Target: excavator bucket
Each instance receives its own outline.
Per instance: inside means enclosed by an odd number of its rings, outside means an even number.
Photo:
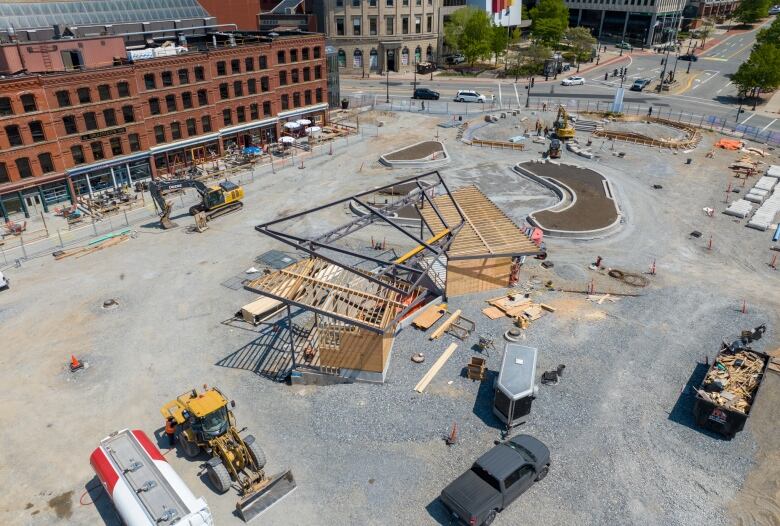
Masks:
[[[166,201],[164,210],[160,217],[160,222],[162,229],[166,230],[174,228],[178,226],[177,224],[170,220],[170,215],[172,207],[170,202]]]
[[[257,517],[296,488],[296,484],[291,470],[288,470],[263,481],[262,486],[258,489],[249,493],[236,504],[236,508],[239,515],[246,523]]]

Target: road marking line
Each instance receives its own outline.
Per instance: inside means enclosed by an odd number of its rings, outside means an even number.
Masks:
[[[701,60],[721,61],[728,61],[728,59],[727,58],[711,57],[701,57]]]
[[[742,121],[742,124],[746,123],[749,120],[754,116],[756,115],[756,113],[752,113],[751,115]]]
[[[717,91],[716,94],[718,94],[724,89],[728,87],[732,84],[732,81],[729,81],[728,83]]]
[[[766,130],[775,123],[778,119],[774,119],[761,130],[762,132]]]

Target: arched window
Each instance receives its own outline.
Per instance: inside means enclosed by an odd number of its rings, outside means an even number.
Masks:
[[[409,65],[409,52],[408,48],[404,47],[401,54],[401,66],[405,66]]]
[[[376,49],[371,49],[370,54],[370,70],[377,70],[378,68],[378,53]]]
[[[417,46],[415,50],[415,63],[418,64],[423,61],[422,60],[422,50],[420,46]]]
[[[433,62],[433,50],[431,46],[430,45],[427,47],[426,56],[426,60],[429,62]]]
[[[353,55],[353,67],[356,68],[362,68],[363,64],[363,58],[362,51],[359,49],[355,49]]]
[[[346,54],[344,50],[343,49],[339,49],[337,55],[338,65],[341,69],[346,67]]]

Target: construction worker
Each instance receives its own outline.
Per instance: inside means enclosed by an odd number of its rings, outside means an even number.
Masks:
[[[606,81],[608,81],[608,72],[605,72],[604,79]]]
[[[653,110],[652,106],[650,106],[648,110],[648,116],[652,116]]]
[[[167,417],[165,427],[165,432],[168,438],[169,442],[169,447],[173,448],[175,444],[175,437],[176,423],[173,417]]]

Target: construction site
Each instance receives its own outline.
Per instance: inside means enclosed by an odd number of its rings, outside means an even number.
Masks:
[[[292,525],[457,524],[458,516],[441,492],[492,447],[528,434],[549,448],[549,463],[520,497],[472,524],[774,525],[780,522],[777,494],[780,408],[780,206],[778,151],[723,136],[715,130],[670,126],[660,119],[623,121],[611,115],[572,115],[554,108],[454,116],[356,109],[330,117],[329,134],[309,147],[207,160],[117,194],[98,194],[23,227],[41,233],[23,243],[9,230],[1,268],[10,285],[0,292],[3,404],[1,471],[5,481],[0,517],[2,524],[244,524]],[[70,234],[81,220],[84,235]]]

